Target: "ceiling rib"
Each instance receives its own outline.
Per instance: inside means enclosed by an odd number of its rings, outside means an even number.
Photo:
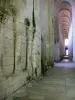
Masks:
[[[70,4],[66,2],[62,2],[59,12],[59,16],[58,17],[60,29],[62,34],[64,38],[68,37],[69,30],[71,22],[72,16],[72,8]]]

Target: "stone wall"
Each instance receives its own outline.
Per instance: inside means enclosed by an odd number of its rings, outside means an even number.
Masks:
[[[34,3],[35,7],[37,6],[34,11],[35,15],[36,30],[34,36],[33,33],[34,28],[32,22],[33,15],[32,17],[33,9],[33,0],[11,0],[10,4],[16,9],[16,15],[11,14],[5,15],[7,13],[2,12],[1,10],[1,13],[5,13],[3,14],[7,17],[5,17],[5,21],[3,20],[0,25],[0,100],[4,100],[2,99],[10,95],[18,89],[23,85],[27,83],[30,79],[38,77],[41,75],[41,33],[39,25],[40,27],[39,21],[40,23],[39,14],[39,9],[36,9],[40,7],[38,7],[39,2],[38,1]],[[28,20],[30,24],[28,25],[26,25],[25,20]],[[6,0],[6,2],[9,1],[7,0]],[[7,4],[9,3],[5,3]],[[6,8],[5,9],[6,11]],[[27,48],[29,49],[26,49]]]
[[[6,2],[1,0],[0,4],[1,9],[0,14],[0,100],[1,100],[7,97],[32,79],[34,79],[40,76],[43,69],[43,68],[53,67],[54,55],[53,57],[54,49],[54,33],[52,24],[52,20],[53,14],[52,16],[52,11],[51,7],[53,4],[52,0],[34,0],[34,3],[33,0],[6,0]],[[44,64],[42,66],[42,60]],[[46,71],[44,68],[44,73]],[[47,67],[44,67],[45,66]]]

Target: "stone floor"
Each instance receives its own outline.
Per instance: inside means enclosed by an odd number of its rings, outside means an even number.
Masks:
[[[71,65],[70,68],[64,67],[54,67],[54,68],[49,70],[44,77],[39,79],[40,80],[33,81],[30,83],[25,87],[24,87],[18,91],[14,94],[12,95],[14,96],[9,97],[8,100],[75,100],[75,68],[71,68]]]
[[[66,59],[69,57],[65,56],[63,60],[61,62],[55,63],[55,67],[59,67],[70,68],[75,68],[75,62],[73,62],[69,59]]]

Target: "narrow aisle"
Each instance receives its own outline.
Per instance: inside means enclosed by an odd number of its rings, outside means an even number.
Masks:
[[[26,86],[20,89],[20,90],[13,94],[14,95],[10,97],[6,100],[75,100],[75,69],[73,68],[66,68],[54,67],[54,68],[49,70],[44,77],[38,80],[34,81],[33,81]]]
[[[54,66],[57,67],[71,68],[75,68],[75,62],[71,62],[73,61],[69,58],[67,57],[69,56],[64,56],[63,60],[57,63],[56,62]]]

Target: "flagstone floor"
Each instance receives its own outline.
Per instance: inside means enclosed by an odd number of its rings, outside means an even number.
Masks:
[[[35,81],[30,82],[29,84],[22,88],[14,94],[12,94],[14,95],[10,97],[6,100],[75,100],[75,64],[69,61],[66,64],[64,61],[64,60],[60,63],[62,64],[58,63],[62,66],[57,66],[56,65],[58,64],[55,64],[55,67],[51,69],[49,69],[45,76]]]

